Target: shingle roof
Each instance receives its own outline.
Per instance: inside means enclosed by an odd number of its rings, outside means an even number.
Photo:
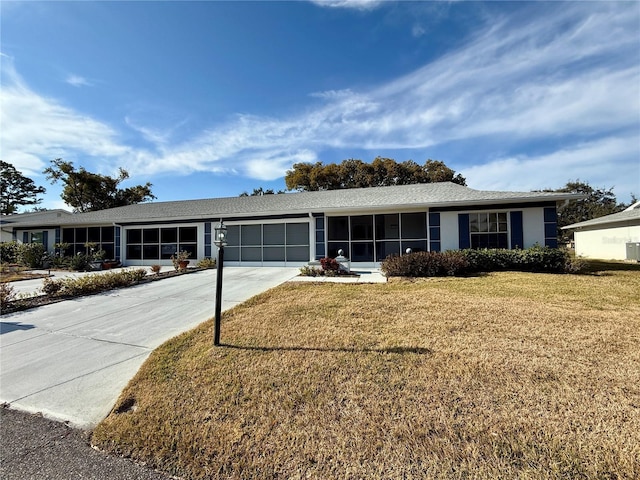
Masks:
[[[74,215],[70,212],[59,208],[54,210],[49,210],[38,212],[25,213],[8,215],[0,217],[0,222],[3,226],[11,224],[11,225],[24,224],[40,224],[47,225],[53,223],[60,223],[63,218],[66,219]]]
[[[624,211],[581,222],[563,227],[563,229],[576,229],[586,227],[612,225],[610,224],[630,223],[634,225],[640,225],[640,202],[638,202],[625,211]]]
[[[427,206],[426,207],[545,201],[559,201],[571,198],[577,198],[575,194],[544,192],[505,192],[476,190],[449,182],[436,183],[310,192],[238,197],[214,198],[208,199],[145,203],[74,215],[64,219],[64,224],[92,224],[121,223],[145,221],[214,219],[218,218],[285,214],[290,213],[333,212],[362,209],[373,210],[394,207]]]

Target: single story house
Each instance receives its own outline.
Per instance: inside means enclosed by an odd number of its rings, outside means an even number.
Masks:
[[[437,183],[241,197],[145,203],[93,212],[66,215],[55,211],[47,216],[14,215],[2,218],[2,230],[19,242],[42,241],[50,252],[59,242],[67,245],[67,255],[86,251],[86,242],[96,243],[108,256],[130,266],[158,264],[170,264],[170,257],[177,251],[188,250],[192,261],[216,256],[217,252],[213,239],[214,228],[222,220],[228,228],[228,245],[225,249],[225,264],[251,266],[269,265],[300,266],[326,256],[335,257],[341,248],[354,266],[375,267],[390,254],[400,254],[410,248],[414,251],[439,251],[469,248],[527,248],[536,244],[557,247],[557,203],[580,197],[569,193],[480,191],[449,182]]]
[[[562,228],[565,229],[575,229],[574,235],[575,251],[576,255],[585,258],[623,260],[627,259],[627,243],[640,243],[640,202],[636,202],[624,211],[577,223]]]

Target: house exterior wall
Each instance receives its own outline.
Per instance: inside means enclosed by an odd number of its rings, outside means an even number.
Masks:
[[[529,248],[537,244],[543,246],[549,243],[549,239],[545,234],[545,216],[543,207],[536,207],[532,208],[503,209],[495,208],[488,208],[485,210],[464,210],[448,212],[442,212],[440,218],[441,240],[441,250],[456,250],[461,248],[460,243],[459,215],[464,214],[482,212],[505,212],[509,214],[512,212],[522,212],[522,227],[523,245],[516,244],[512,239],[512,233],[515,227],[511,215],[507,215],[508,221],[508,227],[509,248]]]
[[[56,241],[56,228],[49,229],[37,228],[39,229],[21,230],[17,230],[15,238],[10,237],[8,241],[16,240],[19,243],[33,243],[37,239],[41,240],[48,252],[53,252]]]
[[[631,225],[615,227],[576,231],[574,235],[576,255],[584,258],[601,259],[607,260],[611,259],[618,260],[626,260],[626,242],[640,242],[640,225]]]

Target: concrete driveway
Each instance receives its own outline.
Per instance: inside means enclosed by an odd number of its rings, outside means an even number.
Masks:
[[[108,414],[120,393],[152,351],[168,339],[190,329],[214,316],[216,270],[207,270],[98,295],[70,300],[0,317],[0,402],[9,404],[14,408],[31,412],[40,412],[49,418],[64,421],[81,428],[92,428]],[[229,309],[255,295],[295,277],[300,271],[296,268],[268,268],[225,267],[224,271],[223,310]]]

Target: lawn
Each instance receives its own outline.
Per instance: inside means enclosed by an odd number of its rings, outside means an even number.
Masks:
[[[395,281],[381,285],[289,283],[271,290],[224,314],[221,347],[212,347],[212,321],[171,340],[155,351],[124,391],[113,412],[94,430],[92,441],[97,447],[130,457],[183,478],[310,478],[315,479],[532,478],[640,478],[640,271],[632,266],[581,276],[504,272],[475,277]]]

